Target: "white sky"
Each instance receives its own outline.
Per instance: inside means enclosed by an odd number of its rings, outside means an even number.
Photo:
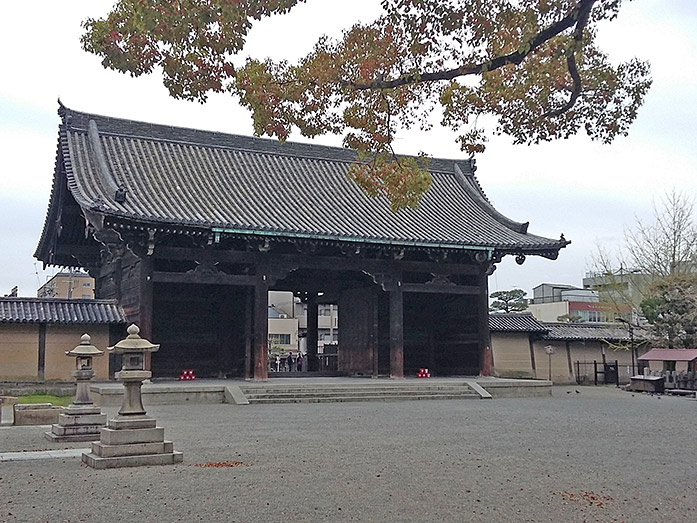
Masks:
[[[580,285],[597,241],[611,248],[621,241],[624,228],[633,224],[636,216],[650,217],[652,201],[675,187],[690,195],[697,194],[697,1],[693,0],[639,0],[625,3],[617,20],[600,28],[603,47],[615,61],[637,57],[651,61],[654,84],[628,137],[618,139],[610,147],[594,143],[582,136],[538,146],[513,146],[506,137],[493,140],[484,154],[478,156],[478,177],[485,191],[499,211],[517,221],[530,221],[529,232],[557,239],[562,231],[573,243],[554,261],[531,257],[520,267],[508,256],[490,279],[490,291],[520,287],[528,292],[541,281]],[[32,256],[42,230],[52,181],[59,119],[56,113],[58,96],[69,108],[111,116],[234,133],[251,134],[250,116],[228,95],[215,96],[205,105],[170,99],[157,74],[137,79],[102,69],[98,58],[80,50],[81,20],[106,14],[113,2],[109,0],[38,1],[32,2],[5,2],[0,23],[0,48],[3,52],[0,86],[0,296],[17,284],[21,296],[33,296],[52,269],[44,273]],[[322,33],[335,34],[358,19],[371,20],[378,11],[379,0],[310,0],[288,16],[269,20],[251,33],[249,54],[291,59],[303,54]],[[453,134],[437,128],[427,133],[412,131],[402,137],[395,148],[401,153],[424,151],[436,157],[462,158]],[[328,145],[341,145],[341,138],[329,136],[318,141]]]

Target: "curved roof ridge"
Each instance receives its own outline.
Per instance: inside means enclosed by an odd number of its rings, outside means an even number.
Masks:
[[[327,161],[347,163],[355,163],[357,160],[355,151],[342,147],[312,143],[292,141],[281,142],[273,138],[261,137],[171,125],[153,123],[76,111],[65,106],[59,101],[60,107],[58,113],[67,127],[72,130],[89,132],[90,121],[94,121],[99,130],[99,134],[152,141],[153,139],[162,142],[206,147],[297,158],[308,158]],[[428,157],[430,171],[453,175],[451,165],[459,160],[455,159]],[[400,157],[416,157],[408,154],[399,154]],[[173,135],[167,137],[168,132]]]
[[[454,163],[454,173],[456,178],[479,206],[485,212],[490,216],[505,226],[514,231],[523,234],[527,234],[529,222],[521,223],[513,220],[505,216],[493,207],[484,194],[476,179],[470,182],[470,178],[475,179],[472,174],[465,175],[460,168],[459,163]]]

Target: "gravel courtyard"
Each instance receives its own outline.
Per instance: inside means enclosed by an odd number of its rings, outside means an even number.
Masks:
[[[218,405],[148,406],[148,410],[185,458],[182,465],[93,471],[76,458],[0,462],[0,521],[45,522],[183,521],[276,522],[360,521],[401,522],[688,522],[697,520],[697,447],[694,399],[633,394],[610,387],[555,387],[552,398],[246,406]],[[45,427],[1,427],[0,452],[88,447],[88,443],[52,444],[42,438]],[[118,409],[104,409],[111,418]]]

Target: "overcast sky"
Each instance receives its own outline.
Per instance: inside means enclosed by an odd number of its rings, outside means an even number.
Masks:
[[[580,285],[597,241],[611,249],[621,241],[624,230],[639,217],[650,218],[652,200],[675,188],[694,196],[697,190],[697,0],[635,0],[624,4],[618,20],[601,27],[600,41],[615,62],[635,57],[651,60],[654,83],[629,135],[606,147],[582,137],[535,146],[513,146],[508,138],[493,139],[485,153],[477,157],[480,184],[499,211],[516,221],[530,221],[529,232],[557,239],[562,232],[572,242],[555,262],[531,257],[520,267],[508,256],[490,279],[490,291],[520,287],[528,292],[542,281]],[[37,288],[53,271],[46,270],[32,257],[42,230],[53,177],[58,129],[57,99],[76,110],[126,118],[233,133],[252,134],[250,116],[228,95],[213,96],[207,105],[172,100],[157,75],[136,79],[102,68],[98,58],[80,50],[81,20],[107,14],[112,0],[76,0],[66,1],[4,2],[0,34],[0,47],[3,53],[0,87],[0,150],[2,161],[0,176],[0,296],[17,284],[21,296],[35,296]],[[250,55],[293,59],[308,50],[321,33],[335,34],[356,20],[370,21],[378,11],[379,0],[311,0],[287,16],[269,20],[253,31],[249,42]],[[395,148],[402,153],[424,151],[436,157],[462,158],[453,134],[436,128],[426,134],[415,130],[401,137]],[[341,146],[341,137],[323,137],[319,143]]]

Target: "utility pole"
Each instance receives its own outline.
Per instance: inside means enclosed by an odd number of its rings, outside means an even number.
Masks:
[[[618,316],[615,320],[620,322],[626,324],[630,340],[630,347],[632,366],[632,373],[635,373],[635,360],[636,362],[635,354],[634,331],[634,327],[631,322]],[[638,369],[637,367],[636,372],[638,375]]]

